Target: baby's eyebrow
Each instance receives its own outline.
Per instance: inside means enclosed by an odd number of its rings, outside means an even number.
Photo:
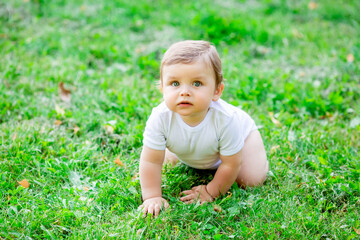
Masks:
[[[199,76],[192,77],[193,80],[201,80],[205,78],[205,77],[201,75]]]
[[[191,77],[191,80],[201,80],[205,79],[205,76],[201,75],[197,75],[199,76]],[[168,76],[167,78],[169,81],[178,80],[178,77],[174,76]]]

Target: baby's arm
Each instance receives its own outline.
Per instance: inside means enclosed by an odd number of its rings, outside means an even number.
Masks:
[[[188,190],[181,193],[186,195],[180,199],[187,203],[191,203],[195,200],[199,200],[201,202],[212,201],[219,196],[227,192],[235,181],[237,177],[240,170],[242,159],[241,157],[242,155],[240,150],[239,152],[231,156],[225,156],[219,155],[222,162],[216,172],[214,177],[212,181],[208,183],[205,187],[204,185],[195,187],[192,190]]]
[[[169,205],[166,200],[162,198],[161,183],[161,176],[162,166],[164,159],[164,155],[165,151],[161,150],[154,150],[143,145],[143,148],[140,159],[139,173],[140,177],[140,182],[142,191],[143,203],[140,207],[141,207],[144,214],[150,213],[156,215],[157,217],[162,207],[167,208]]]
[[[208,183],[207,188],[208,193],[215,198],[216,198],[221,195],[226,193],[230,188],[236,180],[240,170],[242,161],[242,151],[239,151],[239,152],[233,155],[229,156],[224,156],[220,155],[220,158],[222,162],[216,172],[214,177],[212,181]]]

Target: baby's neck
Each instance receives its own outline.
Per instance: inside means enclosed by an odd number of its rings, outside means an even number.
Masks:
[[[191,127],[195,127],[201,123],[205,118],[210,108],[207,108],[209,109],[205,112],[196,114],[197,115],[188,116],[184,116],[180,115],[180,116],[185,123],[189,126]]]

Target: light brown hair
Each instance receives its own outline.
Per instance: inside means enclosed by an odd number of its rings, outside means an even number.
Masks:
[[[163,67],[167,65],[178,64],[191,64],[199,59],[203,59],[209,66],[214,72],[217,87],[223,81],[223,77],[220,57],[219,56],[215,47],[208,42],[204,41],[187,40],[185,41],[177,42],[170,46],[163,56],[161,64],[160,73],[160,80],[162,84],[163,78]]]

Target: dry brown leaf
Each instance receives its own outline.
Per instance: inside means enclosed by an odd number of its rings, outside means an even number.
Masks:
[[[232,193],[231,192],[227,192],[228,196],[227,194],[226,198],[231,198],[232,197]]]
[[[56,104],[55,105],[55,109],[57,113],[57,114],[62,115],[66,114],[65,113],[65,110]]]
[[[29,182],[25,179],[21,180],[23,181],[18,182],[19,184],[25,188],[28,188],[30,186]]]
[[[271,154],[275,153],[278,148],[280,148],[280,146],[278,145],[274,146],[270,149],[270,154]]]
[[[357,228],[353,227],[354,231],[359,235],[360,235],[360,229],[355,229]]]
[[[135,52],[138,54],[143,52],[147,49],[146,48],[145,46],[141,46],[137,48],[136,47]]]
[[[75,125],[73,130],[75,134],[81,129],[76,125]]]
[[[346,212],[344,213],[348,212],[347,208],[348,204],[346,204],[342,207],[341,212]]]
[[[65,89],[64,84],[63,82],[60,82],[58,86],[59,86],[59,91],[60,99],[65,102],[70,102],[71,100],[71,91],[67,89]]]
[[[281,125],[281,123],[276,119],[275,118],[273,112],[269,112],[269,116],[271,117],[271,121],[278,127],[282,126]]]
[[[131,179],[131,180],[135,181],[134,180],[138,179],[139,175],[138,171]]]
[[[136,233],[136,235],[139,235],[143,233],[144,229],[138,229]]]
[[[7,201],[11,201],[9,200],[11,199],[9,195],[7,195]]]
[[[114,128],[113,127],[109,125],[105,125],[105,130],[106,134],[113,134],[114,130]]]
[[[55,222],[52,223],[55,224],[60,225],[60,220],[58,219],[57,218]]]
[[[347,62],[351,63],[355,60],[354,55],[350,53],[349,55],[348,53],[346,60],[347,58]]]
[[[116,164],[123,167],[124,165],[118,156],[114,162]]]
[[[319,179],[321,183],[323,183],[325,185],[327,184],[321,179]]]
[[[218,213],[222,212],[222,208],[218,205],[214,205],[213,208],[215,212],[220,212]]]
[[[293,29],[292,31],[292,35],[297,38],[303,38],[303,34],[296,29]]]
[[[12,138],[13,141],[15,141],[17,137],[17,133],[15,133]]]
[[[308,8],[311,10],[313,10],[317,8],[318,6],[319,5],[315,2],[311,1],[310,3],[309,1]]]
[[[89,187],[84,187],[82,188],[86,191],[89,191]]]
[[[57,120],[53,123],[57,126],[59,126],[63,123],[62,122],[61,120]]]
[[[272,50],[269,48],[267,48],[263,46],[258,46],[256,49],[256,51],[264,55],[270,52]]]

